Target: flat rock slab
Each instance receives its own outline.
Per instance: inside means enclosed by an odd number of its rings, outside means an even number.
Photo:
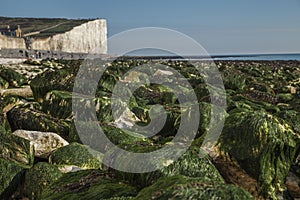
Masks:
[[[46,158],[51,154],[51,152],[61,147],[69,145],[69,143],[61,137],[55,133],[49,132],[28,131],[24,130],[18,130],[13,133],[13,134],[20,137],[24,138],[30,141],[30,144],[34,146],[35,150],[35,157]]]
[[[4,89],[0,90],[0,95],[5,97],[6,96],[18,96],[26,98],[33,97],[33,95],[32,91],[29,86],[26,86],[26,87],[10,89]]]

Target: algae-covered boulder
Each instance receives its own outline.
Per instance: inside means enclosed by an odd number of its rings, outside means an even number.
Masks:
[[[6,89],[10,86],[9,85],[8,81],[7,81],[0,76],[0,89]]]
[[[63,168],[67,166],[74,166],[80,169],[102,169],[102,155],[99,153],[95,152],[87,146],[76,143],[71,143],[70,145],[60,148],[56,150],[50,155],[49,160],[51,164],[60,166]]]
[[[4,133],[4,132],[0,130],[0,158],[18,163],[23,166],[28,167],[32,166],[34,161],[34,148],[30,143],[29,141],[23,138],[13,135],[10,133]]]
[[[14,193],[16,189],[20,183],[22,179],[22,177],[24,173],[24,168],[16,163],[8,161],[9,160],[5,159],[0,158],[0,199],[8,199],[8,197],[12,195],[13,191]]]
[[[59,91],[53,90],[55,91],[50,91],[50,92],[46,94],[43,100],[42,106],[42,110],[46,113],[52,115],[53,117],[62,118],[60,119],[71,117],[72,113],[72,93],[70,92],[63,91]]]
[[[176,135],[181,124],[181,119],[185,116],[185,123],[191,123],[189,124],[199,123],[198,132],[196,135],[196,138],[200,137],[201,135],[206,134],[213,128],[212,125],[221,124],[225,119],[228,114],[227,114],[226,110],[221,107],[205,102],[201,102],[197,104],[184,105],[174,104],[172,105],[164,106],[164,110],[158,107],[151,107],[147,106],[139,107],[133,107],[132,110],[135,115],[140,119],[140,125],[147,125],[151,122],[154,125],[146,129],[152,132],[165,137],[172,136]],[[191,115],[196,112],[192,110],[199,107],[199,121],[194,122],[195,118]],[[166,120],[164,125],[159,130],[158,128],[161,123],[164,114],[166,114]],[[143,132],[140,133],[143,134]]]
[[[36,199],[41,199],[41,194],[44,189],[49,185],[59,179],[63,174],[57,167],[49,164],[45,162],[40,162],[36,164],[33,167],[26,171],[25,178],[25,192],[28,197],[33,200]]]
[[[38,75],[31,81],[30,86],[33,92],[34,97],[36,101],[42,103],[43,101],[44,96],[50,91],[55,90],[72,91],[73,89],[74,84],[75,76],[78,70],[78,67],[73,68],[69,67],[71,68],[64,68],[56,70],[55,71],[49,70],[43,73]]]
[[[7,120],[6,113],[10,110],[16,105],[21,102],[20,101],[18,98],[14,97],[0,97],[0,129],[6,130],[10,130],[10,126]]]
[[[8,82],[11,87],[21,87],[23,85],[27,84],[28,82],[27,78],[21,74],[13,70],[14,69],[0,67],[0,76]]]
[[[299,124],[300,118],[300,112],[293,110],[285,110],[283,111],[279,112],[277,116],[285,120],[293,129],[296,133],[300,133],[300,122]]]
[[[165,87],[161,85],[153,85],[155,84],[148,86],[143,86],[137,89],[133,94],[135,97],[139,105],[146,105],[163,104],[167,105],[168,104],[173,104],[177,103],[177,98],[175,94],[167,87]]]
[[[80,115],[82,119],[85,115],[86,117],[90,116],[90,112],[95,111],[97,117],[99,121],[104,122],[110,122],[113,118],[111,108],[111,101],[110,94],[103,92],[101,96],[96,98],[86,96],[77,94],[72,94],[71,92],[54,90],[47,93],[43,99],[42,108],[44,112],[53,116],[61,119],[70,118],[74,115]],[[76,106],[76,110],[72,111],[72,105],[75,101]]]
[[[230,199],[234,200],[249,199],[254,199],[250,194],[242,189],[232,185],[214,182],[208,182],[202,178],[195,178],[178,175],[174,176],[160,179],[157,182],[150,186],[141,190],[136,198],[137,200],[152,199],[201,199],[205,200],[218,199]]]
[[[111,142],[115,145],[124,146],[128,144],[146,142],[151,142],[146,137],[140,134],[127,130],[115,127],[115,126],[105,124],[99,124],[99,122],[91,121],[88,122],[84,121],[77,121],[75,126],[74,122],[71,126],[68,138],[68,141],[73,142],[83,143],[88,145],[92,148],[99,151],[103,152],[107,148],[109,144],[105,142],[100,134],[101,133],[97,126],[101,125],[101,129],[104,134],[107,138]]]
[[[109,174],[96,170],[83,170],[85,171],[80,171],[68,173],[63,175],[60,179],[49,186],[44,190],[42,195],[42,199],[48,200],[67,199],[73,199],[84,200],[88,199],[90,200],[107,199],[121,197],[129,197],[136,196],[137,192],[135,188],[131,186],[116,180],[112,178]]]
[[[69,127],[68,123],[59,119],[50,116],[40,111],[27,107],[17,106],[8,112],[7,116],[11,127],[12,131],[19,130],[28,130],[44,132],[53,132],[58,134],[64,138],[67,137],[69,131]]]
[[[158,169],[152,172],[142,173],[132,173],[128,172],[118,171],[111,169],[117,177],[134,185],[140,188],[148,186],[154,182],[161,177],[168,177],[176,175],[183,175],[191,177],[201,177],[204,179],[221,183],[225,182],[222,177],[218,171],[212,163],[211,158],[207,155],[198,147],[193,146],[177,159],[166,158],[164,154],[160,156],[153,157],[150,163],[144,162],[143,157],[140,157],[140,162],[136,160],[139,155],[134,156],[129,158],[124,157],[121,152],[117,150],[117,149],[107,153],[104,156],[105,161],[110,163],[110,166],[118,167],[122,166],[122,168],[127,169],[131,166],[130,170],[135,168],[140,169],[147,169],[151,167],[151,165]],[[141,144],[135,144],[127,145],[125,149],[128,151],[136,153],[146,153],[153,152],[162,148],[162,145],[156,145],[149,143],[145,143]],[[177,147],[173,143],[173,150],[169,150],[173,154],[183,151]]]
[[[258,180],[260,187],[260,192],[267,198],[272,198],[276,199],[276,193],[284,190],[284,180],[288,173],[291,165],[295,159],[295,155],[299,147],[299,136],[294,133],[291,128],[283,121],[263,111],[253,111],[238,110],[230,112],[230,115],[227,119],[220,139],[221,147],[231,155],[237,159],[242,168],[246,170],[251,175]]]
[[[18,130],[12,133],[15,135],[23,138],[28,140],[33,147],[34,145],[35,153],[35,157],[44,158],[48,158],[52,151],[67,145],[70,144],[58,135],[54,133],[48,132],[27,131],[25,130]]]

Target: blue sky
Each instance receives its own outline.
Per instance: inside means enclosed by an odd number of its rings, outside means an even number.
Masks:
[[[193,38],[201,44],[210,54],[265,53],[289,53],[291,52],[300,53],[300,0],[233,0],[189,0],[185,1],[173,0],[108,0],[104,1],[98,0],[70,1],[72,0],[30,0],[26,1],[22,0],[16,0],[14,1],[5,1],[1,3],[0,12],[0,16],[44,17],[89,18],[105,18],[108,22],[108,26],[109,36],[133,28],[149,26],[169,28],[179,31]]]

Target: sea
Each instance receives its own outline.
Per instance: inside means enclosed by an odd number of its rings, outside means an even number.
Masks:
[[[176,60],[188,60],[192,61],[205,60],[252,60],[260,60],[264,61],[271,60],[281,60],[285,61],[292,60],[300,61],[300,53],[294,53],[292,54],[249,54],[229,55],[220,55],[200,56],[184,56],[184,58],[180,56],[172,55],[165,55],[161,54],[159,55],[155,54],[145,55],[147,54],[139,55],[126,55],[127,58],[143,59],[145,58],[157,60],[163,59]]]
[[[248,54],[244,55],[227,55],[215,56],[211,56],[213,60],[295,60],[300,61],[300,54]]]

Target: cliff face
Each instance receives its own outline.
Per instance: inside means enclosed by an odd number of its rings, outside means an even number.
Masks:
[[[103,54],[107,54],[107,27],[106,20],[102,19],[98,19],[96,20],[88,22],[75,27],[71,30],[67,32],[60,34],[54,35],[50,37],[44,38],[32,38],[31,48],[34,50],[57,51],[72,53],[82,53]],[[0,35],[0,48],[7,49],[26,49],[25,39],[21,38],[13,38]]]
[[[1,48],[6,49],[26,49],[26,47],[24,39],[20,38],[12,38],[4,36],[3,37],[0,33],[0,50]]]
[[[73,28],[72,30],[62,34],[58,34],[48,38],[39,39],[41,38],[35,38],[32,43],[32,49],[41,50],[55,51],[59,51],[77,53],[90,53],[107,54],[107,27],[106,20],[102,19],[98,19],[81,25]]]

